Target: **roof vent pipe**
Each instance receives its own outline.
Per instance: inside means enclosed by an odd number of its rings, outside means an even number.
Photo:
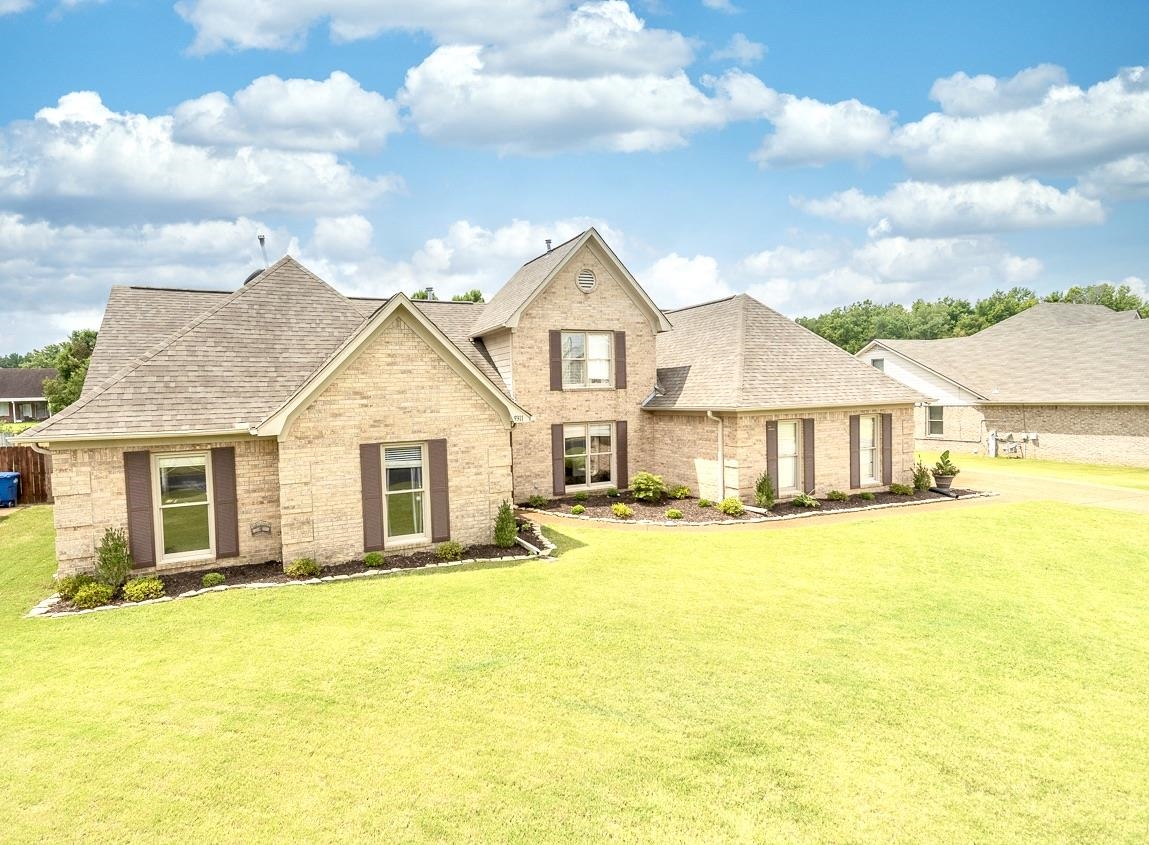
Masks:
[[[546,239],[545,241],[547,254],[548,253],[552,251],[552,240],[550,239]]]
[[[436,298],[434,292],[433,286],[425,286],[426,300],[435,300]]]
[[[269,265],[265,243],[265,235],[261,232],[257,237],[260,247],[265,268],[267,268]]]

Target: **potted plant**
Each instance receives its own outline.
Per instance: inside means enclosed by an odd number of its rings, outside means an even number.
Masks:
[[[947,450],[941,454],[932,471],[935,486],[939,489],[949,489],[955,476],[961,471],[950,459],[950,452]]]

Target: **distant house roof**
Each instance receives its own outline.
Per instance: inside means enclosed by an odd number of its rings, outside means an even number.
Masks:
[[[901,340],[879,339],[866,346],[859,354],[879,346],[902,355],[991,402],[1033,404],[1149,404],[1149,320],[1141,320],[1135,311],[1115,312],[1103,306],[1062,303],[1041,303],[969,337],[930,340]]]
[[[46,379],[55,378],[57,374],[57,370],[50,368],[0,368],[0,401],[9,400],[40,400],[44,399],[43,383]]]
[[[726,410],[749,409],[786,409],[915,403],[925,398],[744,293],[718,301],[669,312],[675,328],[656,337],[659,388],[643,406],[652,410],[698,409]]]

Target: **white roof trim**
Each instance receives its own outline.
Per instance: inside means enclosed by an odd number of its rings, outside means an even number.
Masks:
[[[983,394],[930,367],[912,356],[885,345],[880,340],[876,339],[867,344],[854,355],[858,357],[876,347],[912,363],[933,374],[960,389],[980,399],[986,400]]]

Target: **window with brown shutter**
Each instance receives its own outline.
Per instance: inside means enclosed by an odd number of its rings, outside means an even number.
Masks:
[[[215,553],[217,558],[239,557],[238,505],[234,447],[220,447],[211,449],[212,473],[212,496],[214,511],[215,543]]]
[[[616,471],[615,486],[619,489],[625,489],[629,484],[628,459],[628,425],[626,420],[615,421],[614,427]]]
[[[881,484],[890,484],[893,480],[893,447],[892,414],[880,414],[881,428],[880,444],[882,468]]]
[[[849,461],[850,485],[851,489],[857,489],[861,487],[860,446],[860,415],[849,415]]]
[[[780,491],[779,482],[778,437],[778,421],[771,420],[766,422],[766,470],[776,492]]]
[[[815,427],[813,418],[803,418],[802,423],[803,478],[803,485],[806,492],[815,490]]]
[[[614,387],[617,389],[627,389],[627,383],[626,333],[622,331],[614,331],[615,380]]]
[[[146,451],[124,452],[125,487],[128,522],[129,548],[135,568],[153,567],[156,562],[155,526],[152,491],[152,470],[150,453]]]
[[[377,443],[360,444],[361,492],[364,544],[364,551],[380,551],[384,549],[384,539],[382,494],[381,444]]]
[[[555,496],[562,496],[565,492],[564,427],[562,423],[554,423],[551,427],[552,473],[552,491]]]
[[[450,513],[448,475],[447,439],[435,439],[427,441],[431,522],[431,538],[433,542],[442,542],[450,539]]]
[[[560,392],[563,388],[562,333],[558,330],[551,330],[549,334],[550,390]]]

